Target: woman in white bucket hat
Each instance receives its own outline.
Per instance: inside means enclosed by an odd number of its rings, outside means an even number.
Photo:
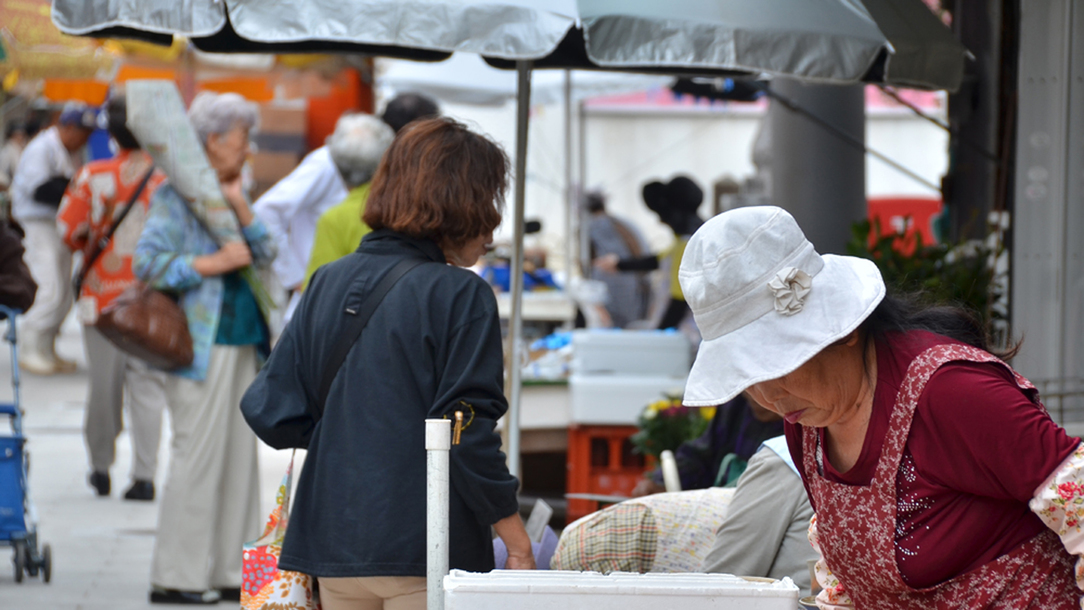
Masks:
[[[1081,593],[1074,562],[1084,550],[1084,446],[1050,420],[1033,386],[988,350],[985,329],[966,312],[952,307],[922,308],[914,300],[887,296],[882,276],[871,260],[818,254],[791,216],[779,207],[738,208],[711,219],[690,238],[680,269],[680,283],[704,338],[684,392],[686,406],[720,405],[743,390],[761,405],[785,417],[787,441],[816,512],[809,537],[822,556],[816,572],[824,590],[817,599],[820,608],[1081,608]]]

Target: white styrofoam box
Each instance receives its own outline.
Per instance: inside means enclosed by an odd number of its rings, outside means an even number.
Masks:
[[[637,374],[686,376],[691,368],[691,347],[687,338],[677,331],[635,330],[581,330],[572,332],[573,355],[571,368],[572,374]]]
[[[552,610],[657,610],[661,608],[680,608],[684,610],[793,610],[798,606],[799,590],[788,577],[778,582],[767,579],[748,579],[726,574],[660,574],[613,573],[608,575],[590,572],[544,571],[512,571],[498,570],[488,573],[474,573],[454,570],[444,578],[445,610]]]
[[[687,376],[649,375],[582,375],[574,374],[569,378],[570,402],[570,422],[581,424],[616,425],[636,425],[639,414],[650,403],[665,399],[668,394],[682,395]]]

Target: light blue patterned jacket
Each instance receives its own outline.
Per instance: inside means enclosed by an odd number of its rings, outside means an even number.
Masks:
[[[157,189],[152,197],[147,219],[133,257],[133,270],[137,277],[148,278],[167,264],[172,256],[179,253],[166,270],[154,283],[155,288],[180,294],[180,302],[185,312],[193,342],[194,360],[189,367],[172,371],[176,375],[201,381],[206,378],[211,348],[217,333],[223,296],[224,285],[221,277],[202,277],[192,266],[195,257],[214,253],[218,249],[215,243],[185,206],[185,202],[168,182]],[[274,241],[263,223],[257,217],[243,231],[255,265],[261,267],[269,266],[276,253]]]

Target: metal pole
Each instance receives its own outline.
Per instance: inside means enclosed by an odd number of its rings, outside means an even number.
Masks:
[[[425,424],[425,446],[427,455],[427,610],[444,610],[443,579],[449,568],[449,455],[451,444],[451,419],[426,419]]]
[[[565,245],[565,268],[566,272],[565,287],[567,293],[572,279],[574,266],[575,254],[578,249],[574,247],[574,226],[573,217],[578,211],[573,183],[572,156],[573,152],[572,131],[572,77],[571,70],[565,70],[564,83],[564,167],[566,194],[566,209],[565,228],[566,232]]]
[[[515,166],[515,197],[513,215],[513,240],[511,278],[510,287],[512,300],[509,332],[511,337],[509,405],[508,418],[508,470],[515,476],[520,476],[520,414],[521,392],[521,365],[519,356],[522,349],[522,308],[524,255],[523,251],[525,203],[527,144],[529,119],[531,61],[517,61],[518,84],[517,89],[517,120]]]
[[[772,90],[780,96],[773,97],[768,116],[771,126],[772,149],[771,168],[771,195],[773,202],[791,212],[809,240],[820,253],[843,254],[851,237],[851,224],[866,218],[864,139],[865,133],[863,88],[858,86],[813,85],[790,79],[777,78],[772,81]],[[816,122],[789,108],[797,105],[820,119]]]
[[[582,272],[584,279],[589,279],[591,275],[590,244],[589,237],[589,220],[585,206],[577,206],[579,210],[579,243],[580,249],[579,254]],[[579,149],[578,162],[578,182],[579,190],[582,194],[586,188],[586,119],[585,102],[580,100],[578,111],[578,145]]]

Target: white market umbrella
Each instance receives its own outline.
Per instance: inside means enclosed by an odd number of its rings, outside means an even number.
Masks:
[[[500,66],[517,68],[517,121],[511,333],[513,354],[518,353],[522,339],[522,254],[526,140],[532,66],[701,75],[777,74],[820,83],[872,82],[952,90],[960,85],[966,51],[918,0],[667,0],[406,0],[142,0],[138,2],[89,2],[85,0],[53,0],[52,20],[66,34],[105,37],[137,37],[169,44],[173,35],[187,35],[200,50],[216,52],[351,52],[431,61],[444,59],[454,52],[475,53]],[[512,366],[509,393],[509,468],[519,470],[519,367]]]

